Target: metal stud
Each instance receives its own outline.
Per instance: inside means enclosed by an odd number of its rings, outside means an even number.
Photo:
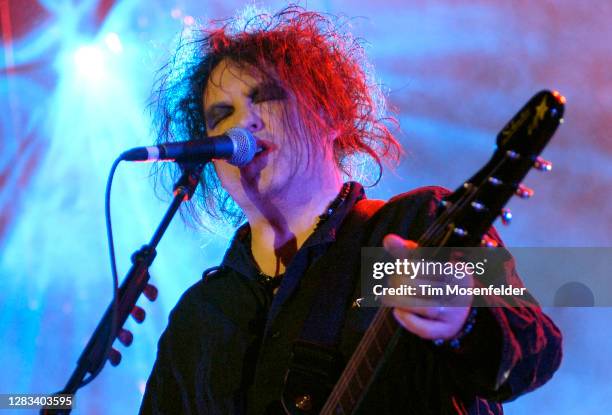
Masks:
[[[495,186],[497,186],[503,184],[503,181],[495,177],[492,176],[488,178],[488,182]]]
[[[520,154],[512,150],[508,150],[506,153],[507,156],[511,159],[515,160],[519,158],[520,158]]]
[[[486,206],[479,202],[475,201],[471,203],[471,205],[476,211],[480,212],[485,210],[486,208]]]

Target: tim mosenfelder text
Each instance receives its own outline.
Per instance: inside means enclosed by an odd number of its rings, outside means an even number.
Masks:
[[[442,280],[446,277],[452,277],[458,280],[463,280],[466,276],[479,277],[485,274],[485,266],[487,259],[478,262],[460,261],[430,261],[422,259],[416,261],[407,259],[397,259],[391,262],[373,262],[372,276],[376,281],[386,277],[408,278],[412,281],[419,277],[432,278],[438,278]],[[414,281],[410,284],[402,284],[386,287],[382,284],[376,284],[372,287],[374,296],[383,296],[387,295],[396,296],[489,296],[524,296],[527,288],[504,284],[498,286],[491,284],[484,287],[463,286],[459,284],[447,283],[442,287]]]

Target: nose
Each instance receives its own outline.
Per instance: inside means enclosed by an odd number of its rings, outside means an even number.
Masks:
[[[250,104],[245,114],[244,118],[241,123],[241,127],[246,129],[253,133],[260,131],[264,128],[264,124],[262,119],[260,115],[255,108]]]

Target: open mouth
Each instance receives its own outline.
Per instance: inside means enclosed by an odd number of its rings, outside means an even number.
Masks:
[[[248,180],[256,178],[259,173],[268,163],[268,155],[277,148],[274,143],[270,141],[265,141],[260,139],[256,137],[256,151],[254,156],[252,160],[248,163],[240,168],[242,172],[244,178]]]
[[[255,158],[260,157],[265,154],[266,154],[270,151],[272,146],[268,143],[264,141],[258,139],[256,145],[257,143],[257,149],[255,153]]]

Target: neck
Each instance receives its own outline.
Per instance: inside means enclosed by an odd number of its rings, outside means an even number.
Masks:
[[[247,206],[244,210],[251,228],[252,240],[251,248],[254,259],[265,274],[274,276],[283,273],[285,269],[297,251],[313,231],[317,224],[319,215],[323,213],[329,204],[338,194],[343,186],[339,176],[325,182],[321,181],[315,186],[312,181],[307,185],[294,184],[280,197],[267,199],[257,206]]]

